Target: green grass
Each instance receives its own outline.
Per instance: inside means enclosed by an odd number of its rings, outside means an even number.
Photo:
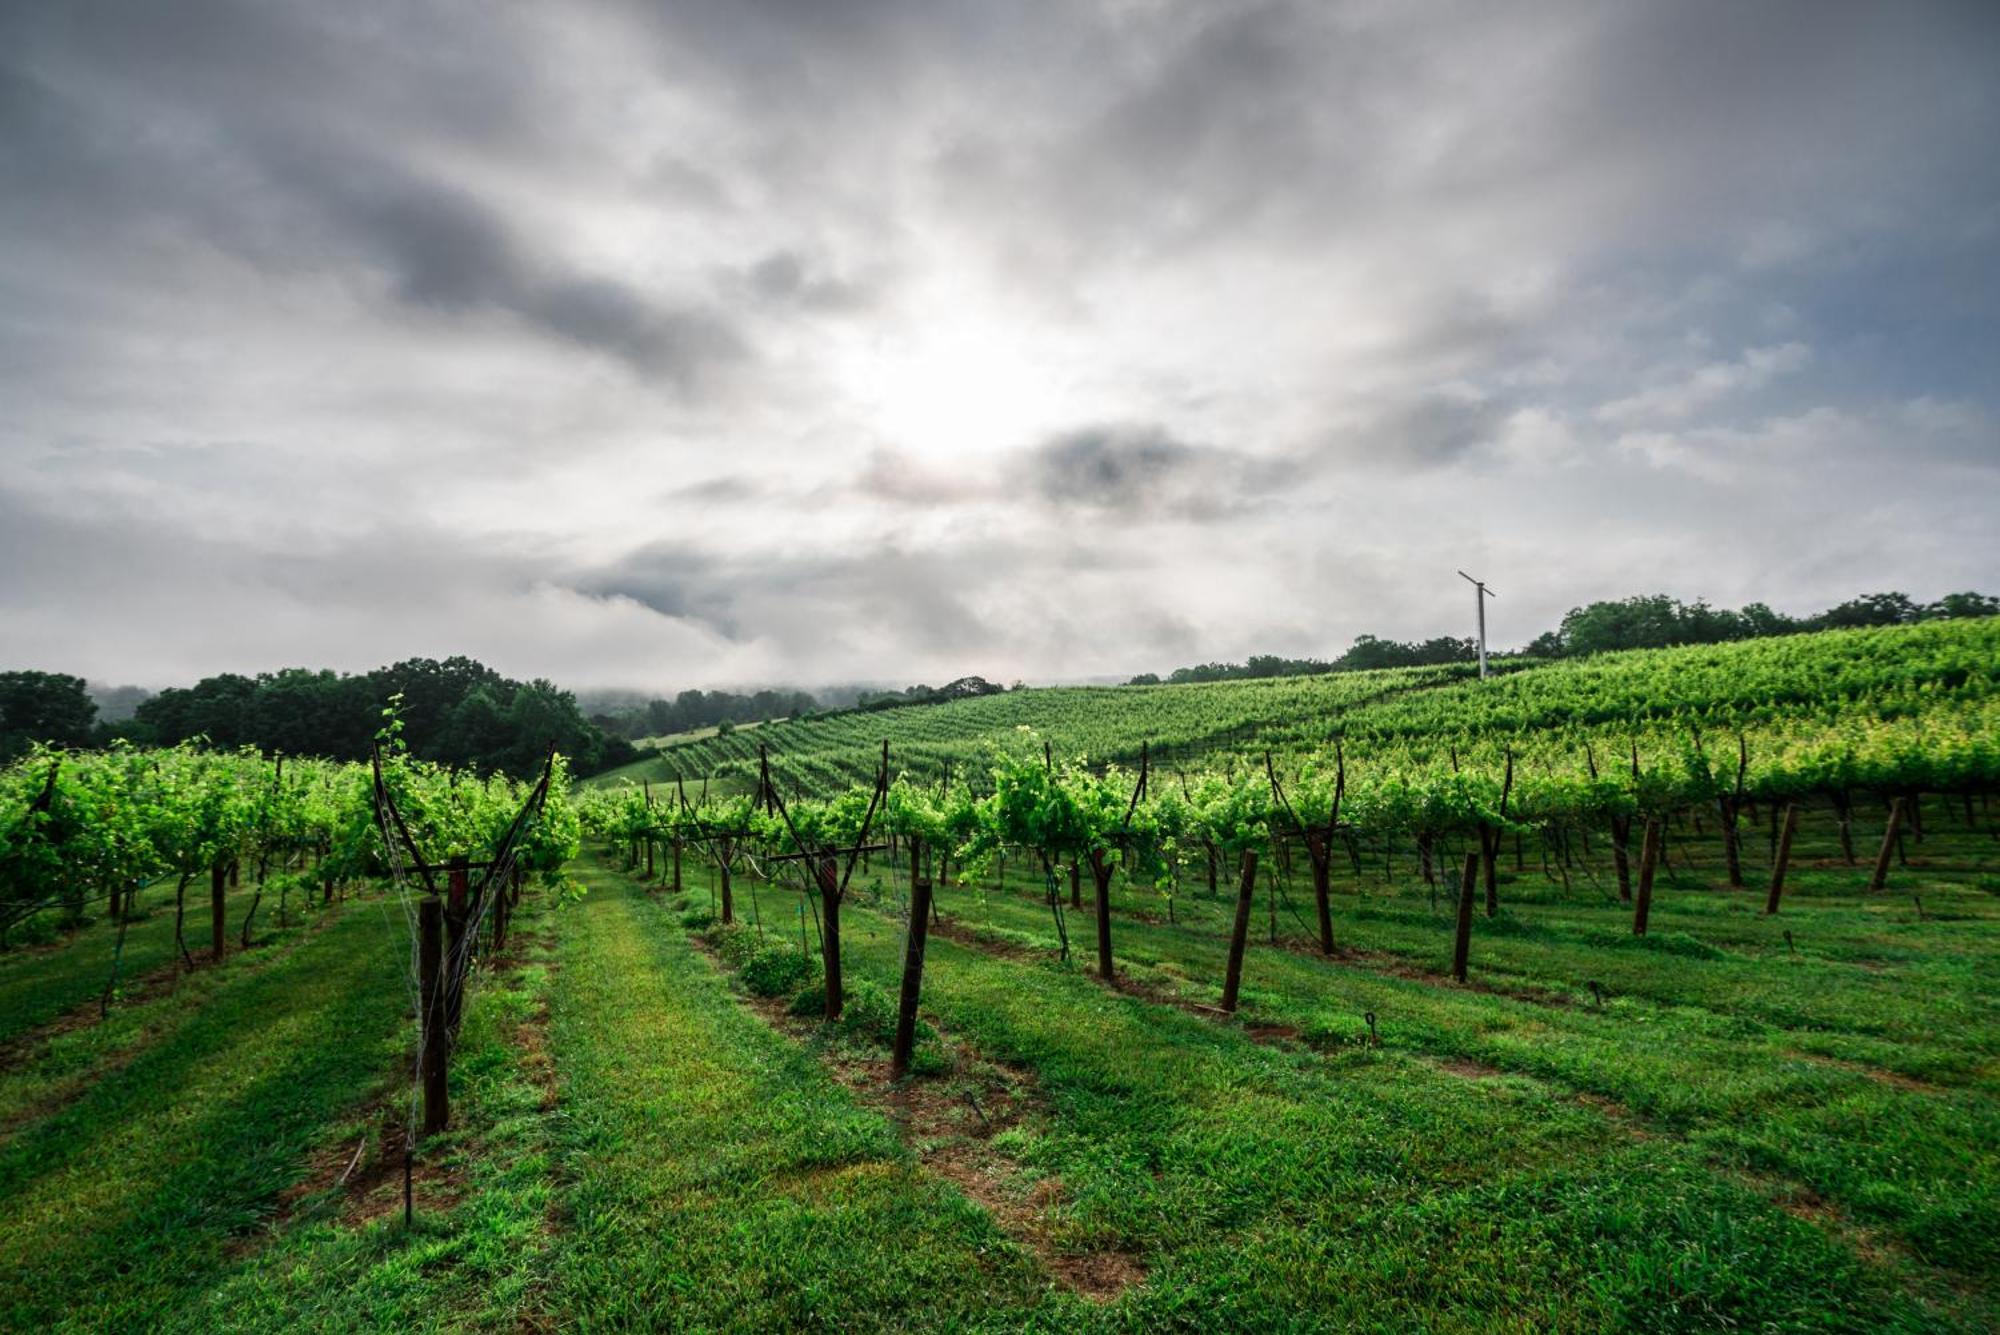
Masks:
[[[13,947],[0,953],[0,1046],[101,995],[112,976],[118,925],[105,914],[95,920],[46,944]],[[154,884],[140,894],[141,914],[128,925],[120,971],[127,985],[178,958],[174,936],[174,884],[171,879]],[[184,930],[187,946],[199,962],[207,957],[210,931],[208,887],[205,881],[189,887]],[[256,892],[248,881],[227,895],[230,957],[235,955],[243,918]],[[277,932],[278,897],[274,887],[260,905],[253,935],[261,941]],[[295,924],[300,920],[301,896],[294,891],[289,918]]]
[[[11,1329],[142,1329],[155,1327],[233,1266],[231,1244],[254,1233],[298,1170],[316,1131],[393,1063],[401,1029],[404,962],[386,943],[381,920],[350,910],[302,949],[264,968],[221,972],[222,983],[186,1021],[56,1112],[23,1127],[0,1150],[0,1326]]]
[[[535,1310],[548,1262],[558,1190],[550,1158],[555,1115],[522,1034],[543,1025],[553,976],[551,924],[559,912],[535,895],[523,901],[510,944],[511,968],[476,975],[451,1066],[453,1128],[424,1146],[414,1232],[402,1226],[399,1145],[384,1142],[380,1117],[341,1118],[324,1124],[312,1147],[320,1164],[345,1164],[353,1146],[366,1148],[357,1172],[375,1184],[358,1196],[329,1181],[295,1203],[292,1217],[255,1235],[250,1256],[179,1310],[173,1326],[195,1332],[219,1329],[345,1331],[514,1330]],[[408,1106],[406,1052],[415,1027],[406,1023],[389,1064],[385,1102],[393,1119],[402,1119]]]
[[[1444,967],[1450,928],[1416,890],[1360,908],[1346,895],[1336,924],[1343,941],[1389,952],[1359,968],[1269,948],[1262,895],[1246,984],[1245,1019],[1299,1030],[1301,1041],[1258,1045],[1242,1029],[1108,990],[1075,967],[1053,964],[1053,929],[1030,881],[995,892],[946,891],[945,912],[1002,942],[1047,947],[1038,963],[935,942],[925,1009],[990,1055],[1031,1067],[1056,1099],[1053,1124],[1019,1149],[1029,1162],[1064,1181],[1063,1226],[1078,1243],[1139,1250],[1153,1275],[1119,1310],[1140,1326],[1220,1321],[1265,1328],[1321,1319],[1448,1328],[1639,1328],[1705,1324],[1837,1329],[1980,1327],[1990,1322],[1996,1171],[1987,989],[1992,957],[1964,927],[1990,923],[1990,896],[1934,885],[1939,909],[1965,918],[1919,925],[1906,945],[1928,961],[1909,979],[1829,958],[1870,950],[1902,907],[1842,904],[1805,885],[1785,922],[1826,954],[1794,959],[1737,896],[1662,892],[1652,945],[1631,946],[1623,913],[1519,882],[1503,887],[1506,914],[1475,929],[1475,976],[1560,994],[1571,1004],[1549,1005],[1388,971]],[[1182,900],[1183,926],[1144,924],[1121,913],[1115,937],[1130,976],[1163,995],[1213,1004],[1222,970],[1221,904]],[[1796,1055],[1852,1043],[1855,1060],[1932,1033],[1940,1051],[1915,1058],[1958,1085],[1915,1090]],[[847,938],[853,976],[893,988],[901,924],[857,901]],[[1589,1004],[1588,977],[1612,989],[1604,1011]],[[1385,1044],[1360,1043],[1372,1009]],[[1819,1003],[1860,1027],[1809,1018]],[[791,903],[765,892],[774,925]],[[1088,938],[1088,914],[1074,915],[1072,938]],[[1163,908],[1144,894],[1123,896],[1129,907]],[[1655,1000],[1684,991],[1718,1003]]]
[[[566,1113],[558,1160],[566,1177],[565,1224],[546,1301],[552,1320],[572,1329],[1018,1328],[1051,1317],[1044,1279],[984,1214],[948,1186],[919,1172],[883,1118],[856,1105],[807,1054],[735,1003],[725,983],[662,907],[645,901],[623,877],[586,871],[591,893],[564,928],[551,1031]]]
[[[973,943],[933,936],[925,993],[927,1090],[956,1091],[995,1062],[1029,1094],[992,1142],[1009,1208],[999,1219],[932,1166],[941,1142],[886,1117],[880,1044],[902,957],[897,881],[882,863],[856,879],[845,936],[858,1022],[794,1038],[746,1002],[743,983],[689,936],[709,893],[695,858],[678,901],[592,866],[580,903],[528,897],[507,969],[482,972],[454,1058],[454,1129],[425,1149],[416,1229],[403,1228],[390,1127],[401,1117],[411,1048],[401,908],[392,900],[355,899],[267,946],[115,1009],[109,1022],[55,1035],[0,1083],[0,1329],[113,1330],[927,1329],[1934,1330],[1994,1328],[2000,1137],[1991,934],[2000,903],[1974,872],[1984,835],[1938,824],[1890,896],[1860,896],[1846,867],[1803,865],[1780,918],[1761,918],[1762,893],[1714,889],[1711,851],[1687,840],[1680,886],[1662,884],[1648,940],[1577,871],[1569,891],[1531,871],[1502,881],[1502,916],[1475,922],[1472,988],[1443,981],[1450,924],[1400,852],[1396,877],[1336,878],[1338,960],[1318,959],[1284,906],[1275,948],[1261,886],[1239,1022],[1183,1010],[1217,1000],[1227,902],[1191,888],[1174,903],[1117,882],[1115,943],[1130,992],[1057,962],[1037,876],[944,889],[943,912]],[[771,972],[778,1000],[801,980],[764,957],[797,937],[796,895],[766,884],[753,896],[768,949],[741,935],[722,958]],[[1076,1295],[1064,1278],[1091,1257],[1119,1258],[1136,1282],[1101,1304]],[[87,943],[96,926],[55,950],[6,962],[41,967]],[[1823,862],[1824,826],[1807,822],[1804,863]],[[1089,912],[1073,914],[1070,934],[1087,956]],[[358,1146],[356,1191],[332,1182]],[[1302,873],[1289,896],[1310,918]]]

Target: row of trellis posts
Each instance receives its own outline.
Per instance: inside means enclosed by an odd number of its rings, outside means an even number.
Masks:
[[[817,847],[801,837],[772,778],[767,751],[760,744],[757,802],[784,821],[796,851],[767,861],[806,861],[818,889],[825,1019],[838,1020],[842,1005],[839,911],[856,864],[864,854],[897,847],[866,842],[890,776],[888,743],[884,740],[870,805],[853,848]],[[892,1058],[892,1079],[906,1075],[911,1059],[929,925],[935,913],[931,858],[920,840],[909,839],[911,901]],[[1330,867],[1345,784],[1344,756],[1336,743],[1337,782],[1334,800],[1325,822],[1305,822],[1291,805],[1269,754],[1264,758],[1275,804],[1293,827],[1284,836],[1302,841],[1312,868],[1321,952],[1334,954],[1329,896]],[[1666,828],[1660,816],[1645,818],[1635,877],[1630,874],[1628,847],[1632,817],[1614,819],[1612,843],[1622,897],[1633,904],[1632,934],[1647,934],[1657,872],[1663,861]],[[1467,978],[1470,937],[1482,867],[1487,917],[1498,912],[1496,863],[1502,828],[1482,823],[1477,849],[1467,852],[1459,884],[1451,973],[1462,984]],[[1238,1007],[1258,866],[1256,850],[1242,851],[1220,1011],[1233,1014]],[[1773,854],[1765,915],[1778,914],[1799,816],[1797,805],[1788,803],[1775,817]],[[1748,754],[1740,738],[1736,790],[1719,801],[1728,878],[1732,887],[1744,884],[1736,834]],[[1108,982],[1113,976],[1108,888],[1113,866],[1100,856],[1092,857],[1099,971]],[[748,831],[703,829],[696,839],[708,843],[720,869],[723,922],[734,920],[728,886],[733,847]],[[1868,885],[1872,893],[1883,889],[1904,819],[1905,799],[1899,795],[1890,802],[1887,824]],[[1144,795],[1149,775],[1149,751],[1144,747],[1126,824]],[[1499,815],[1505,817],[1512,786],[1514,759],[1508,752]],[[673,843],[674,888],[680,888],[680,840]],[[1071,868],[1072,898],[1080,901],[1080,863]],[[1049,902],[1061,914],[1052,871]],[[682,808],[690,812],[684,787],[676,780]],[[1842,844],[1848,839],[1843,803]],[[1066,956],[1067,936],[1058,918]]]

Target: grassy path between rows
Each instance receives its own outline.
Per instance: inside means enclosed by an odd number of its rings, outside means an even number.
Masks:
[[[590,893],[563,924],[550,1033],[564,1112],[559,1166],[569,1184],[550,1284],[542,1299],[549,1325],[569,1330],[658,1329],[1011,1329],[1062,1322],[1064,1303],[1027,1255],[951,1187],[920,1172],[883,1117],[859,1107],[808,1054],[743,1008],[672,917],[623,876],[585,869]]]
[[[0,951],[0,1056],[35,1029],[56,1020],[74,1007],[98,1000],[111,978],[118,933],[117,923],[106,916],[50,943]],[[119,972],[125,990],[179,959],[174,932],[174,883],[168,880],[154,883],[139,895],[144,912],[129,923]],[[206,879],[188,888],[184,937],[198,963],[206,961],[210,942],[209,891]],[[248,882],[227,894],[228,959],[238,954],[238,933],[258,891]],[[274,888],[258,905],[255,936],[261,940],[280,932],[277,923],[278,893]],[[293,929],[301,922],[300,894],[293,892],[288,922]]]
[[[1545,1082],[1557,1091],[1605,1100],[1653,1132],[1684,1136],[1726,1167],[1778,1176],[1797,1208],[1826,1218],[1843,1214],[1880,1231],[1917,1261],[1911,1277],[1934,1288],[1981,1287],[2000,1262],[2000,1107],[1990,1069],[1995,1033],[1980,982],[1992,955],[1953,951],[1961,922],[1930,923],[1931,935],[1911,940],[1912,960],[1880,973],[1849,962],[1849,947],[1880,935],[1879,906],[1811,905],[1796,920],[1829,954],[1754,956],[1731,940],[1730,901],[1718,895],[1680,896],[1670,912],[1675,931],[1643,941],[1523,903],[1519,889],[1507,916],[1475,924],[1474,983],[1495,973],[1536,987],[1529,997],[1454,986],[1441,975],[1408,977],[1373,961],[1320,958],[1311,947],[1272,949],[1260,938],[1249,951],[1243,1001],[1246,1022],[1282,1028],[1316,1048],[1352,1047],[1366,1037],[1368,1013],[1393,1048]],[[1185,907],[1179,926],[1119,917],[1114,926],[1122,976],[1164,998],[1214,1006],[1226,952],[1206,902]],[[1056,945],[1046,906],[1014,893],[957,898],[955,922],[994,946],[1050,959]],[[1429,963],[1449,938],[1422,910],[1383,903],[1359,913],[1349,903],[1337,919],[1341,939],[1374,941],[1401,966]],[[1938,903],[1984,913],[1986,896],[1964,889]],[[1602,1004],[1577,983],[1603,979]],[[1074,918],[1072,937],[1091,931],[1087,913]]]
[[[1500,921],[1480,924],[1474,961],[1557,1000],[1445,986],[1367,961],[1330,962],[1259,943],[1251,956],[1244,1023],[1222,1023],[1174,1004],[1211,1001],[1220,945],[1197,904],[1178,927],[1121,915],[1116,942],[1133,990],[1115,991],[1046,952],[1047,912],[1022,884],[984,897],[950,891],[945,913],[978,940],[933,937],[925,995],[930,1073],[899,1092],[884,1083],[878,1031],[903,950],[894,883],[861,877],[849,908],[850,1022],[832,1030],[746,998],[737,975],[693,936],[709,893],[691,859],[687,895],[650,894],[626,874],[579,863],[580,902],[530,896],[505,957],[482,965],[453,1060],[454,1127],[419,1158],[417,1227],[400,1222],[400,1137],[412,1040],[399,905],[354,901],[269,945],[48,1043],[0,1085],[0,1329],[304,1331],[918,1329],[1933,1330],[1990,1328],[1994,1154],[1975,898],[1937,900],[1942,921],[1898,939],[1875,905],[1815,905],[1811,954],[1772,956],[1726,901],[1665,906],[1667,949],[1617,948],[1588,914],[1515,886]],[[1411,899],[1342,906],[1342,940],[1371,931],[1397,959],[1421,956],[1434,924]],[[797,942],[794,895],[760,887],[766,951]],[[1092,1258],[1118,1261],[1123,1276],[1090,1301],[1068,1286]],[[1570,995],[1581,967],[1616,983],[1604,1007]],[[1376,1012],[1385,1043],[1362,1043],[1361,1011]],[[1897,1070],[1870,1063],[1890,1045],[1910,1048]]]
[[[257,1230],[282,1187],[295,1178],[314,1134],[394,1061],[404,1002],[404,961],[387,944],[382,920],[367,912],[347,912],[301,949],[262,967],[220,971],[210,996],[180,1024],[53,1114],[25,1125],[0,1148],[0,1326],[9,1329],[153,1329],[164,1323],[183,1302],[235,1267],[230,1245]]]
[[[1849,1330],[1979,1328],[1978,1310],[1954,1313],[1910,1294],[1901,1276],[1715,1167],[1701,1145],[1640,1133],[1562,1086],[1528,1078],[1471,1078],[1416,1053],[1352,1044],[1321,1049],[1260,1041],[1250,1032],[1104,987],[1078,970],[933,939],[925,1011],[985,1056],[1032,1070],[1051,1105],[1046,1125],[1019,1133],[1010,1148],[1018,1160],[1057,1183],[1049,1225],[1076,1246],[1116,1248],[1142,1256],[1150,1276],[1101,1318],[1141,1328],[1652,1329],[1698,1326]],[[857,902],[847,945],[851,978],[884,994],[893,988],[900,961],[901,923]],[[1322,972],[1309,984],[1324,995],[1340,985]],[[1454,1017],[1477,1034],[1479,1016]]]

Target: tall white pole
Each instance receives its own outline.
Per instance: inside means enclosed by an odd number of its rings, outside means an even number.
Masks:
[[[1488,667],[1484,605],[1486,593],[1483,583],[1475,583],[1475,598],[1477,610],[1479,671],[1482,680],[1488,677]]]
[[[1496,595],[1481,581],[1460,570],[1459,574],[1475,587],[1475,595],[1478,635],[1478,656],[1480,676],[1484,680],[1488,675],[1488,663],[1484,609],[1484,604],[1487,597]]]

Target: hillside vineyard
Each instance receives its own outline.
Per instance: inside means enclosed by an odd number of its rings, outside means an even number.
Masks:
[[[412,759],[389,701],[375,759],[363,765],[201,748],[32,751],[0,780],[0,1327],[522,1327],[611,1312],[639,1326],[1079,1329],[1340,1326],[1991,1328],[2000,1226],[2000,1026],[1991,985],[2000,845],[2000,621],[1992,618],[1537,663],[1514,660],[1489,681],[1446,667],[1198,685],[1045,689],[737,729],[574,785],[555,754],[536,783]]]

